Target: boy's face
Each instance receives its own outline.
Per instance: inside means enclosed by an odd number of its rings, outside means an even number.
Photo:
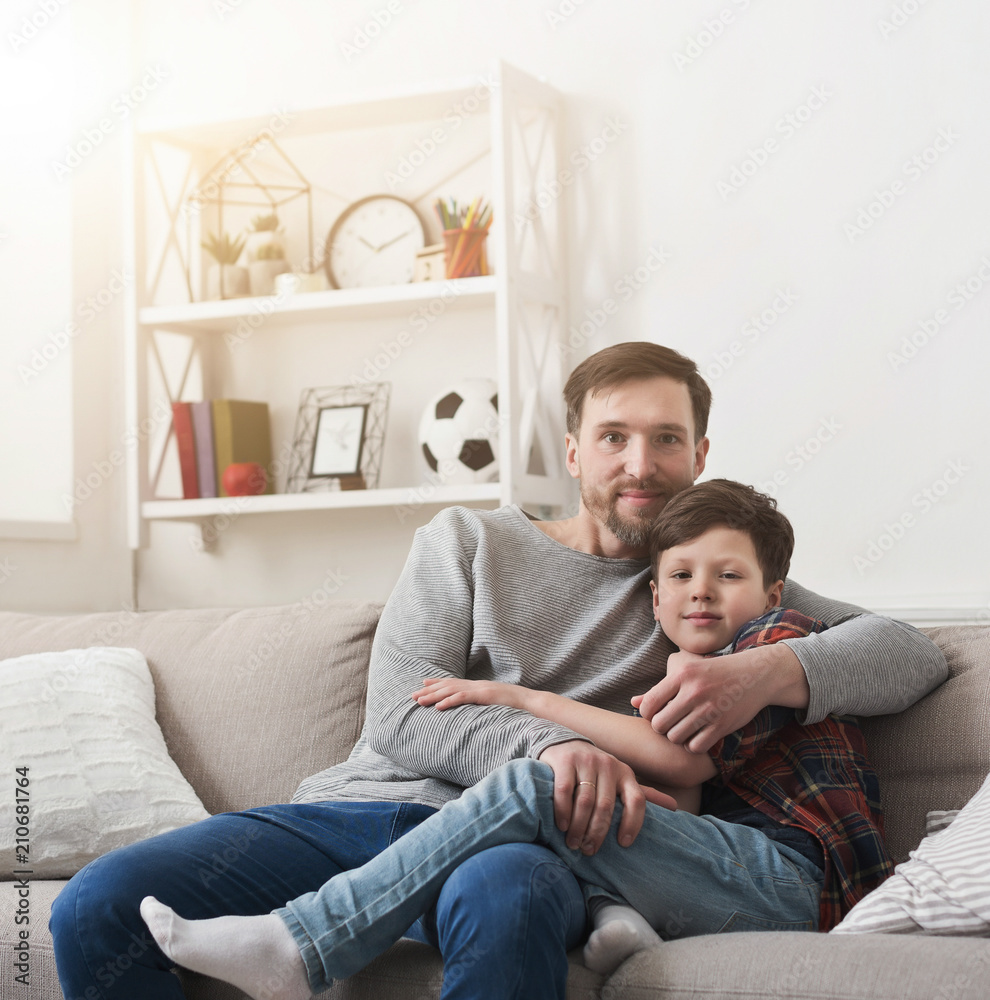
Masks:
[[[779,605],[783,582],[778,580],[769,588],[765,587],[752,540],[747,533],[720,525],[709,530],[690,542],[670,548],[661,554],[652,588],[655,618],[661,625],[665,634],[683,651],[703,655],[722,649],[731,641],[740,626]]]

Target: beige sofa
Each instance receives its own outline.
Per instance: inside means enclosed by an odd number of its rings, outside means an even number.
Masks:
[[[380,607],[371,604],[341,603],[319,607],[302,605],[238,610],[186,610],[51,617],[0,612],[0,658],[97,645],[135,647],[146,655],[155,683],[158,718],[171,754],[210,812],[218,812],[289,800],[299,779],[345,757],[362,728],[367,662]],[[712,936],[677,941],[629,960],[608,980],[582,967],[579,952],[572,955],[568,995],[574,998],[642,998],[648,1000],[699,998],[834,998],[844,1000],[985,1000],[990,994],[990,943],[982,939],[876,935],[848,936],[767,933]],[[901,716],[866,720],[865,729],[882,783],[891,850],[898,861],[922,838],[927,810],[958,808],[975,792],[990,769],[990,626],[957,626],[928,630],[947,655],[952,676],[943,686]],[[61,999],[47,925],[47,911],[63,882],[34,882],[31,887],[32,923],[30,986],[14,985],[13,944],[16,899],[13,882],[0,883],[0,999],[7,1000]],[[403,940],[359,975],[337,985],[327,996],[342,1000],[437,997],[442,978],[438,954],[424,945]],[[243,995],[212,980],[183,975],[189,998],[235,998]],[[5,858],[1,877],[9,879],[12,866]]]

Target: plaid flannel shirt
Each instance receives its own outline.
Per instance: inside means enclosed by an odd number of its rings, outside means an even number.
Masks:
[[[753,807],[781,824],[795,826],[814,835],[822,845],[825,863],[819,930],[830,930],[851,907],[892,873],[893,867],[884,843],[878,778],[868,760],[865,740],[854,717],[830,715],[820,722],[803,726],[795,720],[795,710],[769,705],[746,726],[717,742],[709,752],[721,775],[710,780],[720,782]],[[828,626],[792,610],[776,609],[744,625],[721,655],[823,631]]]

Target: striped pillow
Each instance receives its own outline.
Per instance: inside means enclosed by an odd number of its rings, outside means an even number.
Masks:
[[[831,933],[922,933],[934,935],[990,936],[990,780],[989,776],[976,794],[941,831],[927,836],[890,878],[855,906]]]

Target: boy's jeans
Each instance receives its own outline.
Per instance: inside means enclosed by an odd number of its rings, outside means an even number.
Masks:
[[[395,941],[431,902],[450,873],[468,857],[486,849],[511,842],[535,842],[549,846],[585,884],[588,897],[604,893],[622,897],[643,914],[663,937],[689,936],[727,931],[776,930],[816,930],[823,879],[820,869],[797,852],[775,843],[759,831],[711,817],[671,811],[649,804],[643,827],[632,847],[620,848],[616,838],[618,815],[602,848],[590,858],[567,848],[564,834],[555,827],[553,811],[553,772],[548,765],[527,758],[510,762],[423,822],[360,869],[348,871],[276,911],[285,920],[303,955],[312,991],[319,992],[360,969]]]

